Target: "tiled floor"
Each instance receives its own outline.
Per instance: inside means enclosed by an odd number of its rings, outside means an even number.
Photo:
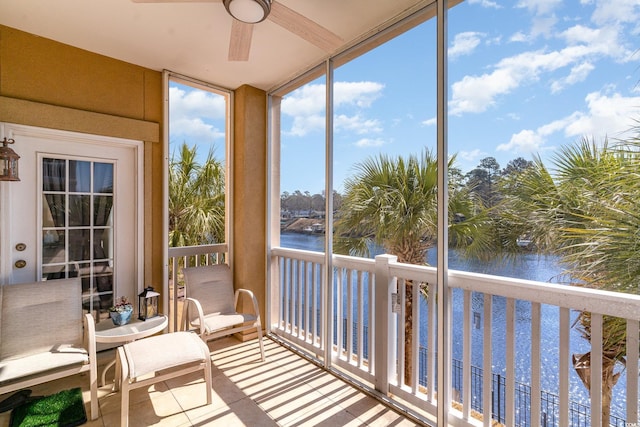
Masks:
[[[205,383],[196,373],[131,392],[130,426],[252,426],[409,426],[414,424],[372,398],[360,392],[269,339],[265,338],[266,362],[260,362],[256,341],[241,343],[230,337],[209,344],[213,351],[213,403],[206,406]],[[110,385],[99,389],[100,418],[84,425],[110,427],[120,425],[120,395],[111,391]],[[86,403],[89,397],[85,378],[78,376],[31,388],[34,395],[45,395],[73,387],[82,386]],[[99,353],[101,364],[105,365],[113,358],[113,351]],[[0,426],[9,426],[9,412],[0,414]],[[99,376],[103,370],[99,366]],[[86,405],[88,415],[90,406]]]

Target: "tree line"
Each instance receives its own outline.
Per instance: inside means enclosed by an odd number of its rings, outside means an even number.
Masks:
[[[502,169],[494,157],[486,157],[480,161],[476,167],[464,175],[460,169],[454,166],[449,179],[450,186],[457,187],[461,185],[475,188],[474,192],[483,202],[485,206],[492,205],[499,197],[497,184],[500,178],[507,178],[516,174],[533,165],[533,162],[520,157],[512,160]],[[312,194],[308,191],[296,190],[290,193],[286,191],[280,195],[280,207],[282,212],[295,216],[301,216],[308,213],[312,216],[324,216],[326,201],[325,192]],[[341,210],[343,195],[334,190],[333,195],[333,205],[335,213]]]

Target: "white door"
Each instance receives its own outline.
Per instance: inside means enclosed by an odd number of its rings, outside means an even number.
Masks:
[[[134,303],[142,286],[141,200],[142,190],[142,142],[81,134],[10,124],[0,124],[0,139],[6,137],[16,140],[11,147],[19,156],[19,182],[0,182],[0,279],[2,284],[9,284],[80,276],[82,280],[84,310],[95,315],[98,321],[108,317],[108,310],[115,297],[126,296]]]

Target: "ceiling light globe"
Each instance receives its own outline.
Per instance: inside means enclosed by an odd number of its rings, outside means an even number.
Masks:
[[[257,23],[263,21],[268,15],[270,11],[270,0],[224,0],[225,7],[231,16],[240,21],[247,23]]]

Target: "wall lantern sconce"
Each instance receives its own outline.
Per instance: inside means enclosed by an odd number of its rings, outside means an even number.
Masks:
[[[15,153],[7,144],[13,144],[16,142],[12,139],[8,139],[5,137],[2,142],[3,145],[0,149],[0,181],[20,181],[18,174],[18,159],[21,157]]]
[[[158,305],[159,293],[154,291],[154,288],[149,286],[144,289],[142,293],[139,294],[138,317],[140,320],[144,320],[158,316]]]

